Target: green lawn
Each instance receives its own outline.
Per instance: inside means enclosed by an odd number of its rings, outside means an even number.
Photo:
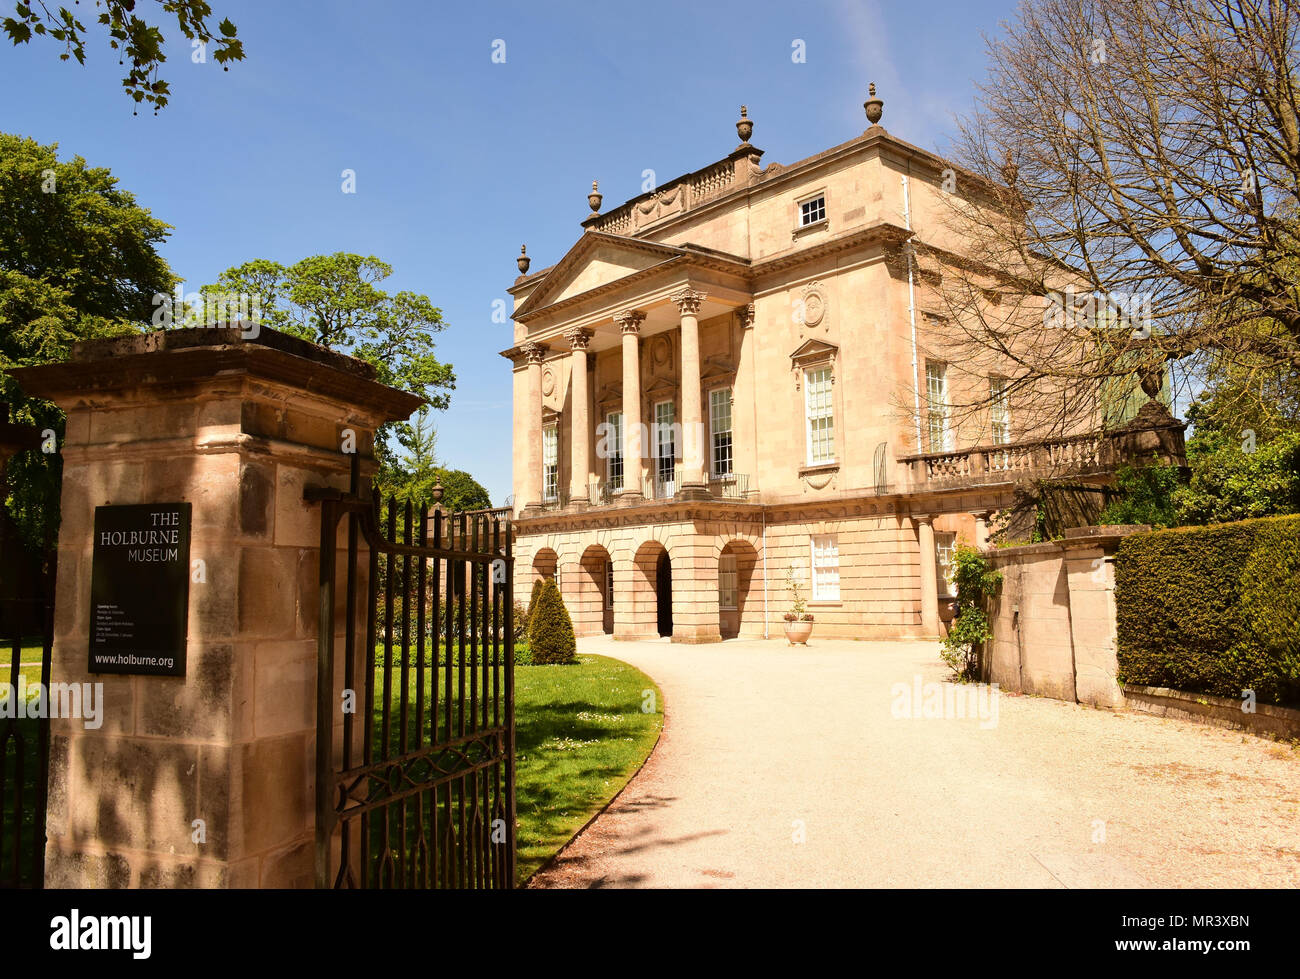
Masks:
[[[564,845],[585,822],[621,790],[655,745],[662,723],[662,698],[654,681],[632,666],[604,656],[580,655],[577,666],[529,666],[516,668],[516,701],[518,856],[519,879],[523,881]],[[641,712],[646,690],[653,691],[653,713]]]
[[[615,795],[642,764],[656,742],[662,723],[662,699],[656,684],[639,670],[606,656],[580,655],[577,666],[516,666],[516,798],[518,858],[518,881],[524,881],[573,837],[586,821]],[[400,675],[395,667],[393,675],[390,750],[397,751]],[[381,712],[375,711],[376,754],[380,751]],[[383,669],[376,669],[376,694],[382,691]],[[414,692],[408,730],[414,740]],[[415,690],[415,669],[410,670],[410,683]],[[426,703],[428,698],[431,677],[426,676]],[[453,685],[459,687],[459,675],[453,672]],[[446,674],[441,673],[438,681],[440,689]],[[646,703],[653,710],[642,712]]]

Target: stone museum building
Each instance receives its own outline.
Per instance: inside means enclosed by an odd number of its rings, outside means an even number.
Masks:
[[[873,85],[865,133],[796,163],[762,165],[745,109],[737,125],[741,144],[718,161],[606,211],[594,182],[581,237],[555,265],[532,273],[523,254],[514,284],[513,345],[502,353],[514,365],[513,468],[518,593],[522,599],[539,575],[557,578],[579,635],[611,633],[617,638],[668,636],[679,643],[780,635],[794,577],[816,619],[816,635],[872,639],[937,637],[950,616],[950,560],[957,541],[985,544],[991,515],[1012,500],[1012,478],[1045,454],[1096,453],[1098,436],[1030,443],[1008,399],[995,399],[982,425],[955,424],[944,409],[950,367],[927,352],[927,333],[938,306],[908,243],[941,226],[941,185],[951,164],[886,132]]]

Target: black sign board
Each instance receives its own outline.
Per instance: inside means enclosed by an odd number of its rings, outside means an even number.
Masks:
[[[166,503],[96,507],[95,511],[90,623],[89,672],[98,673],[185,676],[190,561],[191,503]]]

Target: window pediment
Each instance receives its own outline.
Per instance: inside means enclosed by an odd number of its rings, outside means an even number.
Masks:
[[[831,363],[836,359],[839,348],[836,344],[820,339],[813,338],[806,341],[791,353],[792,369],[797,369]]]

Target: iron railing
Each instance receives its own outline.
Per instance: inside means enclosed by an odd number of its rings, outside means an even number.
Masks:
[[[52,540],[47,541],[42,555],[34,555],[0,523],[0,650],[8,651],[8,669],[0,668],[0,697],[12,699],[0,720],[0,888],[43,888],[44,880],[50,742],[49,711],[39,712],[44,716],[27,716],[28,710],[18,710],[17,697],[24,697],[28,706],[43,703],[34,697],[38,689],[48,691],[50,684],[56,561],[57,553]],[[9,423],[9,405],[0,403],[0,502],[4,498],[6,486],[3,477],[5,458],[10,452],[35,450],[40,444],[39,428]]]
[[[512,888],[516,871],[513,573],[510,523],[498,517],[423,511],[414,521],[412,504],[389,501],[385,522],[379,495],[361,496],[357,463],[353,455],[350,492],[309,488],[306,499],[321,504],[320,611],[318,650],[316,809],[316,884],[321,887],[442,888]],[[344,520],[347,528],[342,574],[345,608],[342,628],[336,620],[336,592],[339,576],[338,530]],[[344,637],[343,669],[335,672],[336,631]],[[358,624],[358,601],[364,602],[364,630]]]

